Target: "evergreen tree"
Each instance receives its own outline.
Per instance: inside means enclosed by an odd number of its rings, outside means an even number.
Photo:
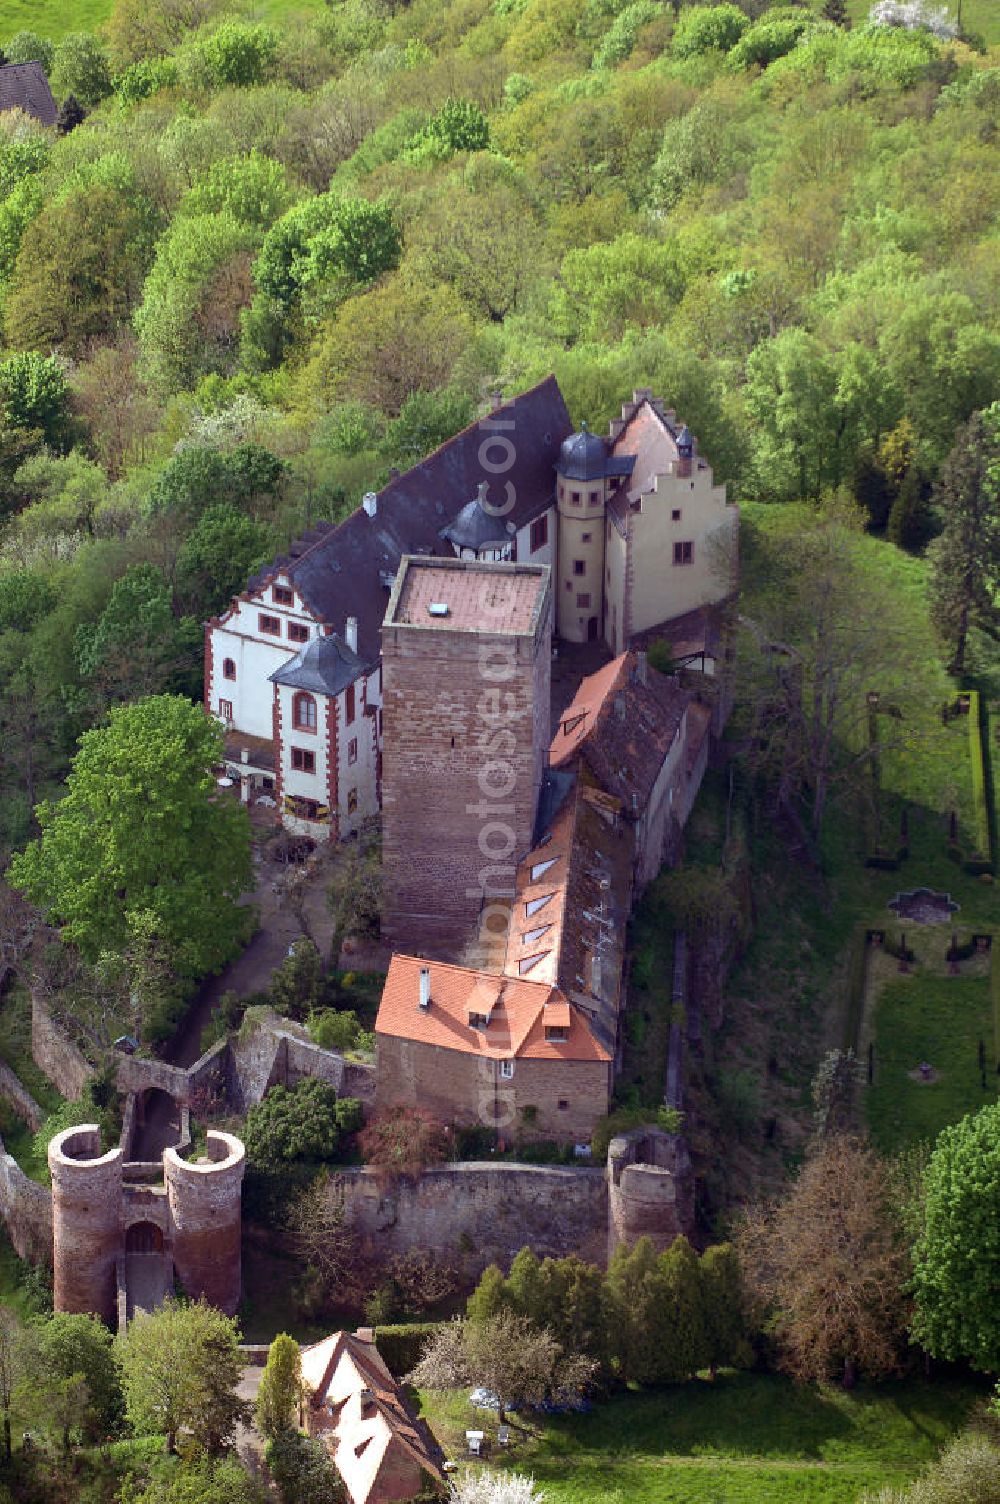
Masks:
[[[931,521],[926,503],[923,484],[916,467],[912,464],[904,474],[896,497],[890,510],[886,532],[888,540],[900,547],[912,551],[921,548],[927,541],[931,528]]]
[[[954,447],[945,462],[933,498],[944,519],[943,532],[928,551],[931,563],[930,602],[932,622],[950,652],[950,670],[957,675],[964,673],[969,631],[975,627],[994,636],[1000,634],[1000,610],[996,604],[1000,582],[1000,404],[995,404],[984,413],[975,413],[959,430]]]
[[[609,1264],[608,1277],[614,1353],[624,1379],[641,1383],[654,1383],[671,1374],[670,1348],[673,1336],[664,1278],[653,1245],[648,1237],[642,1237],[631,1250],[619,1247]]]
[[[738,1257],[733,1246],[727,1243],[712,1246],[706,1249],[699,1262],[707,1364],[714,1376],[720,1366],[742,1366],[749,1362],[751,1355],[748,1341],[744,1294]]]
[[[508,1295],[511,1306],[519,1315],[526,1316],[541,1325],[545,1325],[547,1314],[541,1263],[530,1247],[526,1246],[520,1250],[512,1263],[506,1285]]]
[[[57,115],[56,124],[56,130],[59,135],[67,135],[83,122],[87,113],[77,99],[73,93],[68,93]]]
[[[711,1356],[703,1310],[703,1291],[698,1258],[687,1239],[680,1235],[659,1259],[658,1276],[665,1308],[659,1317],[668,1323],[669,1333],[662,1376],[673,1380],[687,1380],[699,1369],[709,1365]]]
[[[467,1316],[470,1321],[485,1321],[493,1319],[507,1303],[506,1281],[500,1268],[495,1264],[491,1264],[483,1273],[477,1287],[467,1301]]]
[[[256,1424],[261,1434],[270,1440],[295,1426],[302,1387],[301,1356],[299,1344],[287,1334],[279,1333],[270,1345],[267,1362],[260,1381],[256,1409]]]

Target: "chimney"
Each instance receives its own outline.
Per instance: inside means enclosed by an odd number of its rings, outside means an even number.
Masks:
[[[377,511],[377,493],[373,492],[368,492],[363,495],[362,503],[363,508],[367,515],[374,517]]]
[[[356,616],[350,616],[346,618],[345,629],[345,641],[348,648],[352,653],[357,653],[358,649],[358,620]]]
[[[642,650],[637,653],[636,664],[636,678],[638,683],[642,685],[646,685],[648,681],[647,670],[647,655],[646,651]]]
[[[245,747],[241,747],[241,761],[244,765],[249,763],[249,748]]]
[[[420,968],[419,983],[419,1007],[424,1010],[429,1009],[431,1001],[431,975],[429,967],[423,966]]]

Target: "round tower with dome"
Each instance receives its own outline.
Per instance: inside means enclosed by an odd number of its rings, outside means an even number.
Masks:
[[[556,493],[558,524],[557,632],[561,639],[577,643],[603,639],[605,527],[609,453],[604,439],[584,425],[563,442],[557,464]]]

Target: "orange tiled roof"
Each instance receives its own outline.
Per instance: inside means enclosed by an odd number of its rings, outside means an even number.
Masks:
[[[582,681],[572,701],[561,717],[552,739],[550,751],[550,765],[560,767],[569,762],[592,731],[609,695],[620,688],[626,678],[628,654],[622,654]]]
[[[570,1008],[562,992],[546,983],[510,978],[398,954],[392,957],[375,1026],[376,1034],[401,1038],[493,1059],[518,1058],[609,1061],[610,1053],[595,1039],[578,1009]],[[422,966],[430,970],[430,1006],[425,1010],[419,1006],[420,973]],[[546,1039],[546,1025],[568,1029],[565,1040]],[[484,1028],[469,1023],[470,1012],[489,1018]]]

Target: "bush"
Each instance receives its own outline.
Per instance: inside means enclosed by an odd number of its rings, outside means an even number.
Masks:
[[[328,1010],[321,1013],[310,1014],[307,1024],[311,1037],[320,1048],[333,1051],[345,1051],[355,1048],[362,1033],[355,1013],[351,1010],[343,1011]]]
[[[365,1162],[392,1178],[403,1176],[419,1176],[426,1168],[444,1161],[448,1157],[449,1135],[447,1128],[424,1111],[399,1105],[369,1122],[360,1135],[359,1142]]]
[[[415,1368],[428,1341],[438,1329],[439,1323],[425,1322],[402,1325],[384,1325],[375,1327],[375,1342],[380,1355],[394,1377],[401,1378]]]
[[[815,21],[809,13],[804,13],[797,17],[781,17],[773,19],[767,14],[740,39],[729,54],[729,63],[735,69],[745,70],[757,66],[764,68],[794,49],[799,40]]]
[[[749,27],[749,19],[736,4],[721,4],[713,6],[697,6],[684,10],[678,20],[673,39],[673,54],[680,58],[697,56],[712,51],[729,52]]]
[[[251,87],[265,82],[273,70],[280,40],[277,33],[267,26],[228,22],[197,44],[197,55],[211,83],[219,87]]]
[[[594,55],[593,68],[598,69],[613,67],[627,59],[634,49],[640,30],[663,15],[662,6],[654,0],[633,0],[616,18]]]
[[[254,1169],[275,1172],[284,1164],[299,1161],[314,1163],[335,1160],[344,1134],[356,1131],[361,1122],[361,1104],[355,1099],[339,1099],[333,1086],[311,1077],[290,1090],[278,1085],[248,1111],[243,1134],[248,1161]]]
[[[320,1441],[288,1429],[268,1443],[265,1452],[265,1460],[283,1504],[342,1504],[344,1492],[340,1477],[324,1445]]]

